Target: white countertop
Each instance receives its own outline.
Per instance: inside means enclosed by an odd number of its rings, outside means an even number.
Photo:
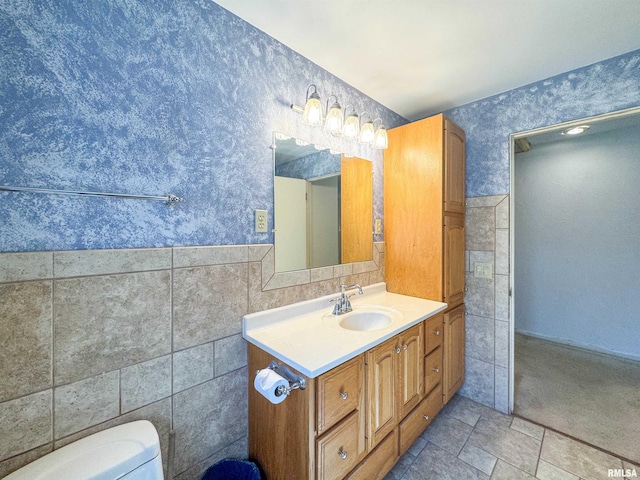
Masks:
[[[389,326],[373,331],[357,331],[344,329],[336,325],[341,317],[330,315],[334,305],[328,301],[335,298],[340,294],[328,295],[317,299],[246,315],[243,319],[243,337],[249,342],[259,347],[310,378],[316,377],[445,309],[448,304],[439,302],[386,292],[386,283],[380,283],[363,288],[364,294],[351,297],[351,303],[356,311],[358,306],[376,305],[397,310],[402,315],[395,315],[393,322]]]

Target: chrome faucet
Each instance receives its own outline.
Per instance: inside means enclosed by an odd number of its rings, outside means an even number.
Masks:
[[[342,282],[340,296],[334,299],[330,300],[330,302],[336,302],[333,311],[333,315],[341,315],[352,311],[350,300],[349,299],[356,293],[348,294],[346,293],[348,290],[357,289],[359,295],[363,295],[363,291],[360,285],[356,284],[349,286]]]

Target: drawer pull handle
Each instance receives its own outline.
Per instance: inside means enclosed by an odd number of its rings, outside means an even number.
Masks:
[[[345,392],[341,392],[340,394],[342,399],[345,400],[347,400],[348,396],[349,395]]]
[[[403,350],[407,350],[408,346],[405,344],[402,346]]]
[[[433,333],[437,336],[439,336],[441,332],[439,331],[441,330],[437,330]]]
[[[396,353],[399,354],[401,351],[400,347],[397,347],[396,349]]]
[[[432,369],[436,372],[434,373],[439,373],[440,371],[440,369],[436,367]]]
[[[431,418],[427,415],[426,414],[423,418],[427,421]]]
[[[341,456],[339,457],[343,460],[346,460],[347,458],[347,452],[343,450],[341,448],[338,453]]]

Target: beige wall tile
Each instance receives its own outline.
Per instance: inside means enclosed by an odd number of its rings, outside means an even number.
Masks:
[[[5,282],[13,282],[53,278],[53,256],[52,252],[20,252],[18,253],[0,253],[0,283]]]
[[[246,245],[232,245],[228,246],[207,246],[185,247],[173,247],[173,264],[174,268],[202,266],[207,265],[217,265],[233,263],[243,263],[249,261],[249,247]]]
[[[503,229],[496,229],[496,235],[495,258],[496,259],[495,272],[496,274],[509,275],[509,257],[510,253],[509,248],[509,230]]]
[[[308,284],[310,283],[310,270],[300,270],[296,271],[275,273],[267,283],[263,286],[263,290],[269,290],[282,288]]]
[[[51,329],[52,325],[52,281],[36,281],[36,282],[0,284],[0,402],[51,387],[52,351]]]
[[[247,435],[247,369],[241,369],[174,395],[173,426],[176,433],[175,473],[179,474],[233,442]]]
[[[506,275],[495,275],[495,316],[496,320],[509,321],[509,277]]]
[[[510,340],[509,333],[509,323],[504,321],[499,321],[495,320],[495,365],[507,368],[509,365],[509,344]]]
[[[334,268],[334,277],[344,277],[353,274],[353,264],[349,264],[336,265]]]
[[[171,363],[171,355],[165,355],[165,356],[125,368],[120,371],[120,377],[121,413],[125,413],[155,402],[163,398],[170,396],[172,392],[171,377],[172,366]]]
[[[466,285],[467,291],[465,295],[465,300],[466,310],[469,314],[487,318],[494,318],[494,279],[475,278],[472,274],[468,274],[466,280]]]
[[[248,310],[248,263],[213,266],[209,266],[175,270],[173,291],[174,305],[174,317],[173,333],[174,349],[179,350],[235,334],[240,333],[242,317]]]
[[[485,318],[467,314],[465,326],[465,354],[470,357],[490,363],[494,363],[494,320],[491,318]]]
[[[508,369],[503,367],[495,366],[495,383],[494,404],[494,408],[501,413],[508,414],[509,412],[508,398],[509,394],[509,380]]]
[[[54,398],[54,415],[55,421],[54,438],[57,439],[85,429],[115,417],[119,416],[119,371],[114,371],[56,388]]]
[[[207,469],[219,461],[226,458],[239,459],[246,459],[248,456],[248,439],[245,437],[231,444],[220,451],[193,466],[176,477],[175,480],[201,480],[202,476]]]
[[[492,408],[494,407],[494,390],[495,386],[494,381],[494,364],[485,362],[469,357],[465,357],[465,381],[459,392],[462,396]]]
[[[212,379],[214,375],[214,366],[213,343],[208,343],[177,352],[173,354],[173,389],[174,393],[179,392]]]
[[[501,229],[508,229],[510,224],[509,211],[509,196],[505,196],[507,197],[499,203],[496,207],[496,228]]]
[[[274,246],[271,244],[266,244],[262,245],[248,245],[248,261],[252,262],[255,261],[261,261],[269,251],[273,249]]]
[[[47,390],[6,402],[0,404],[0,461],[4,460],[48,443],[52,441],[52,390]]]
[[[54,357],[56,386],[107,371],[111,371],[154,358],[170,352],[171,322],[170,271],[155,271],[129,274],[62,280],[55,281],[54,304],[55,309],[54,328],[55,342]]]
[[[471,251],[475,250],[480,251],[494,251],[495,243],[495,209],[492,207],[467,208],[465,220],[466,238],[466,248]]]
[[[275,273],[275,248],[271,248],[263,257],[261,263],[261,288],[265,286],[273,276]]]
[[[363,262],[359,262],[353,263],[353,274],[356,274],[374,271],[378,269],[378,265],[372,261],[365,261]]]
[[[507,195],[496,195],[494,196],[470,197],[466,198],[466,206],[470,208],[483,207],[495,207],[505,199]]]
[[[55,252],[53,257],[54,261],[54,272],[56,278],[123,273],[154,270],[171,269],[171,248],[147,248],[142,249],[94,250],[80,250]]]
[[[326,280],[329,280],[333,278],[334,266],[330,266],[328,267],[324,267],[312,269],[310,271],[310,282],[314,282]]]
[[[214,351],[215,357],[214,365],[215,369],[214,372],[216,377],[238,369],[247,365],[247,342],[241,337],[243,336],[239,334],[218,340],[214,344]]]

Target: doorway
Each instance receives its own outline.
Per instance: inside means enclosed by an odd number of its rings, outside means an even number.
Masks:
[[[640,459],[640,445],[636,440],[640,422],[640,330],[638,319],[640,306],[640,203],[640,111],[628,111],[512,135],[511,192],[511,285],[513,292],[511,308],[512,327],[511,409],[513,413],[638,463]],[[587,125],[582,135],[570,135],[569,128]]]

